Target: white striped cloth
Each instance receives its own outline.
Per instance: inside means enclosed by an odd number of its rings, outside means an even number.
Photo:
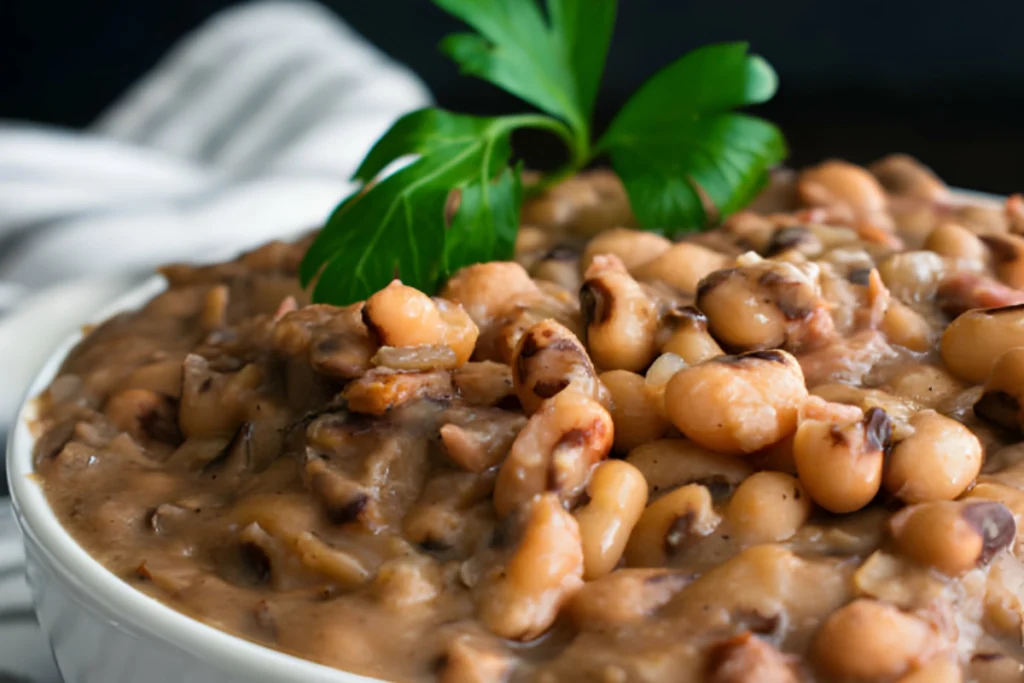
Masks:
[[[84,132],[61,131],[23,123],[0,122],[0,374],[0,432],[4,432],[30,378],[55,345],[111,299],[163,262],[215,257],[317,226],[351,187],[348,179],[371,144],[399,115],[429,103],[430,95],[412,73],[385,57],[325,9],[312,3],[275,1],[241,5],[221,13],[187,36],[148,74]],[[32,626],[20,570],[20,547],[12,533],[7,502],[0,497],[0,683],[15,676],[42,683],[57,681],[41,638]]]

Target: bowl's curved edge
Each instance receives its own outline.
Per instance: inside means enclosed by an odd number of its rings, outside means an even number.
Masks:
[[[34,472],[33,459],[34,437],[28,425],[35,416],[36,397],[42,393],[55,376],[68,353],[84,336],[80,333],[71,336],[58,347],[34,377],[11,428],[7,446],[7,473],[15,516],[26,541],[45,557],[49,569],[57,574],[60,580],[76,590],[75,600],[80,606],[122,631],[156,641],[186,656],[223,669],[225,673],[253,680],[274,680],[316,683],[380,683],[379,680],[327,667],[265,647],[205,624],[182,613],[137,590],[108,570],[83,549],[57,519]],[[103,309],[94,319],[101,322],[115,314],[138,308],[166,287],[162,277],[155,276]]]

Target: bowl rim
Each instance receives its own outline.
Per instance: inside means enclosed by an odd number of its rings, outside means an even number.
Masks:
[[[85,337],[82,331],[69,336],[51,355],[34,377],[21,402],[7,444],[7,472],[13,508],[26,545],[32,544],[43,557],[44,563],[61,581],[73,588],[75,602],[117,629],[173,649],[179,657],[189,655],[244,680],[273,680],[318,683],[381,683],[381,680],[333,668],[278,651],[216,628],[183,613],[138,590],[110,571],[88,553],[63,526],[52,509],[34,469],[33,454],[36,439],[28,425],[37,413],[37,398],[53,379],[72,348]],[[156,275],[119,297],[92,318],[100,323],[116,314],[138,309],[166,288],[164,277]]]

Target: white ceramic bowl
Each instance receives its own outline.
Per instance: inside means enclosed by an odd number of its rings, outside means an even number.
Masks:
[[[33,472],[33,437],[28,426],[36,411],[34,397],[41,393],[54,377],[62,361],[82,336],[76,335],[61,346],[34,379],[10,435],[7,467],[13,503],[25,541],[28,578],[39,622],[50,643],[65,683],[238,683],[258,681],[278,681],[289,683],[371,683],[376,680],[332,669],[271,650],[203,624],[138,591],[104,568],[77,544],[55,516]],[[165,287],[162,278],[155,278],[117,301],[97,317],[100,321],[118,312],[138,308]]]

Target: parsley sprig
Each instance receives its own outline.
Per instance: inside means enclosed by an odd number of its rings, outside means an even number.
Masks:
[[[475,262],[512,258],[523,193],[519,166],[510,166],[512,132],[527,128],[546,130],[562,139],[570,151],[568,164],[541,181],[543,185],[576,172],[601,156],[607,156],[626,187],[634,214],[644,228],[673,233],[702,229],[709,221],[701,194],[709,198],[719,216],[729,215],[745,204],[766,184],[770,167],[784,159],[787,147],[779,130],[769,122],[733,110],[771,99],[778,81],[770,65],[742,43],[713,44],[688,53],[652,77],[629,99],[600,140],[592,141],[591,118],[615,22],[617,0],[546,0],[546,14],[535,0],[433,0],[476,31],[446,37],[440,47],[465,73],[487,80],[546,113],[481,118],[428,107],[403,116],[374,145],[352,178],[362,186],[339,205],[307,252],[299,273],[304,286],[315,280],[314,301],[345,304],[364,299],[397,276],[410,285],[430,292],[455,270]],[[379,177],[393,162],[413,155],[414,161],[385,177]]]

